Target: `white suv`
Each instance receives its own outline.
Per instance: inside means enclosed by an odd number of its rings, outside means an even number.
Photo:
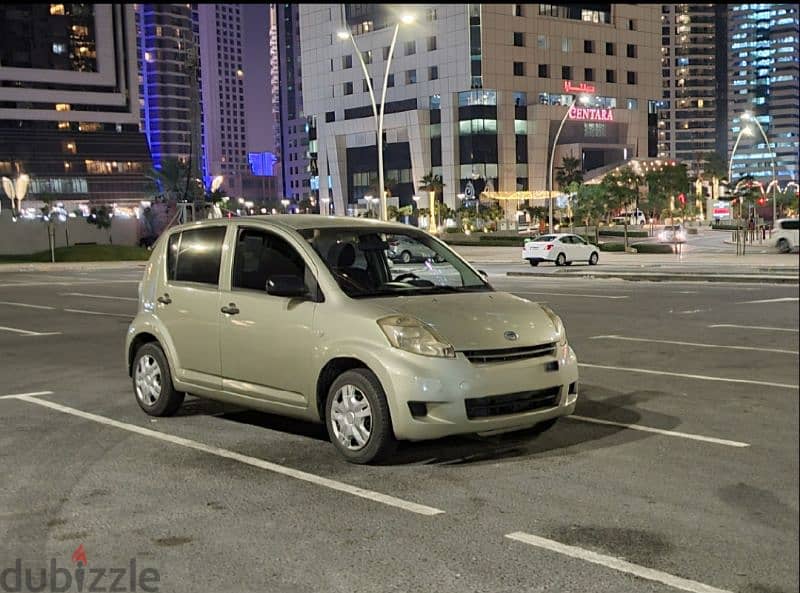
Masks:
[[[788,253],[797,248],[800,243],[800,219],[780,219],[776,221],[775,230],[773,237],[773,243],[781,253]]]

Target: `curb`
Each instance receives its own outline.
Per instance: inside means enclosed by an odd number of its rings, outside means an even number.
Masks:
[[[734,275],[712,274],[664,274],[652,273],[648,274],[619,272],[593,273],[583,273],[559,274],[558,278],[613,278],[631,281],[680,281],[713,282],[750,283],[781,284],[799,284],[800,280],[797,276],[760,275]],[[506,276],[520,276],[541,277],[542,274],[527,272],[506,272]]]
[[[46,272],[79,271],[108,270],[117,269],[144,269],[148,261],[132,260],[131,261],[115,262],[90,262],[36,263],[14,263],[0,264],[0,274],[4,272]]]

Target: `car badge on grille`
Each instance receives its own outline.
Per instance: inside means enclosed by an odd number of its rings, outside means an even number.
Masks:
[[[512,331],[507,331],[505,332],[504,333],[504,338],[510,341],[515,341],[518,339],[518,335],[516,332]]]

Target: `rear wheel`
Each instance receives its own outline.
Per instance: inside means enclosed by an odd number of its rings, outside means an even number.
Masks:
[[[784,238],[780,238],[777,244],[778,250],[782,253],[788,253],[791,251],[791,247],[789,241]]]
[[[378,379],[370,370],[362,368],[348,371],[339,376],[330,387],[325,407],[325,420],[330,439],[341,455],[353,463],[364,464],[380,460],[391,454],[396,446],[389,410],[385,395]]]
[[[531,259],[529,260],[528,260],[531,266],[535,267],[538,266],[539,262],[540,261],[536,260]]]
[[[597,252],[593,252],[590,256],[589,260],[589,264],[592,265],[596,265],[598,262],[599,257]]]
[[[410,252],[406,250],[405,250],[401,253],[400,258],[403,263],[410,263],[412,258],[412,256]]]
[[[148,414],[152,416],[170,416],[174,414],[183,402],[185,394],[175,390],[171,378],[171,374],[167,360],[161,347],[155,341],[143,345],[138,349],[134,358],[132,375],[134,392],[139,406]]]
[[[554,263],[558,266],[564,266],[566,263],[566,257],[564,253],[559,253]]]

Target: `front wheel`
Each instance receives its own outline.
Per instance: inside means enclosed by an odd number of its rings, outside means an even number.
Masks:
[[[410,252],[406,250],[405,250],[401,253],[400,257],[401,261],[406,264],[411,262],[412,256]]]
[[[566,257],[564,253],[559,253],[554,263],[558,266],[564,266],[566,263]]]
[[[589,264],[592,265],[596,265],[598,262],[599,257],[597,252],[593,252],[590,256],[589,260]]]
[[[148,415],[161,417],[173,415],[183,402],[185,394],[175,390],[171,378],[171,374],[167,360],[162,349],[157,343],[151,342],[143,345],[138,349],[134,358],[132,375],[134,392],[139,405]]]
[[[777,246],[780,253],[788,253],[791,251],[791,247],[788,240],[784,238],[782,238],[778,241]]]
[[[363,464],[381,460],[391,454],[396,446],[388,405],[384,392],[377,377],[370,370],[361,368],[348,371],[339,376],[330,387],[325,407],[325,419],[329,437],[341,455],[352,463]]]

